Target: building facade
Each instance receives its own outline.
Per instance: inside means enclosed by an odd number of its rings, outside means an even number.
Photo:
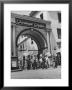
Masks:
[[[12,13],[11,14],[11,61],[12,63],[16,61],[17,65],[16,63],[16,68],[18,65],[18,48],[19,44],[17,43],[20,41],[18,41],[20,37],[21,36],[25,36],[29,38],[31,38],[31,40],[35,41],[36,45],[37,43],[38,50],[38,54],[41,54],[47,52],[51,52],[49,53],[53,54],[54,47],[55,48],[57,47],[54,35],[53,34],[51,26],[51,21],[39,19],[39,18],[32,17],[30,16],[20,15]],[[22,43],[21,45],[20,43],[20,48],[23,48],[24,50],[24,43]],[[27,42],[28,43],[30,40]]]
[[[32,11],[30,14],[31,18],[32,17],[38,18],[44,20],[52,22],[51,23],[51,27],[55,40],[57,45],[56,46],[58,47],[56,47],[59,52],[61,49],[61,12],[59,11]]]

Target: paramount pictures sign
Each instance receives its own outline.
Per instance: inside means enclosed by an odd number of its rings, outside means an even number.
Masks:
[[[28,27],[32,27],[40,29],[46,29],[46,24],[42,23],[40,23],[36,22],[23,19],[17,18],[15,18],[15,21],[16,25],[27,26]]]

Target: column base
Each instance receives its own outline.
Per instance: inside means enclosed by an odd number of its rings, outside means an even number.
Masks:
[[[18,57],[13,57],[15,56],[11,57],[11,70],[19,69],[18,68]]]

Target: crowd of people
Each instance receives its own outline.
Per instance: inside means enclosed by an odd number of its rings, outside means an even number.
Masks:
[[[61,65],[61,55],[58,53],[55,57],[54,55],[50,55],[48,56],[47,54],[33,55],[23,56],[23,60],[19,60],[18,63],[19,68],[25,70],[27,69],[28,70],[43,69],[46,69],[52,66],[52,67],[57,68],[58,65]]]

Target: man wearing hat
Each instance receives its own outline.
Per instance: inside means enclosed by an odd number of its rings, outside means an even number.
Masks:
[[[40,68],[42,68],[42,54],[40,54],[39,63],[40,61]]]
[[[54,48],[54,54],[53,52],[54,59],[53,57],[54,61],[53,60],[54,64],[54,66],[53,64],[54,68],[57,68],[57,55],[56,48]]]
[[[48,63],[48,67],[50,67],[50,59],[48,57],[50,56],[50,52],[47,52],[45,55],[46,62]]]

